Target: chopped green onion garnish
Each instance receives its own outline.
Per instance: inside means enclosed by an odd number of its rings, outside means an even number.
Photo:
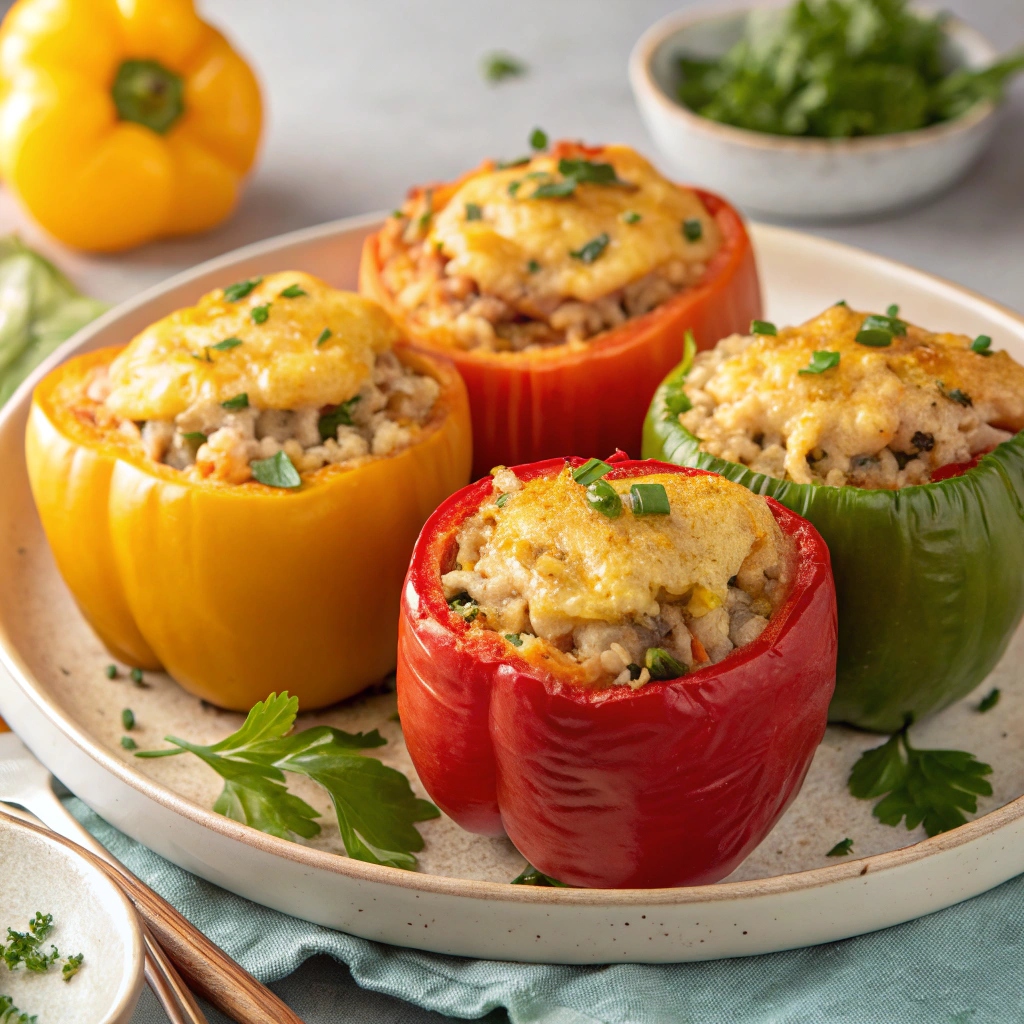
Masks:
[[[271,305],[269,302],[252,308],[250,312],[251,319],[257,324],[263,324],[268,319]]]
[[[511,55],[504,53],[493,53],[484,58],[482,64],[482,72],[487,81],[493,83],[498,83],[508,78],[523,76],[527,70],[525,63]]]
[[[283,289],[279,294],[280,297],[289,299],[302,297],[309,294],[297,284],[293,284]]]
[[[906,334],[906,323],[894,317],[873,314],[865,318],[860,329],[855,337],[857,343],[870,347],[888,347],[892,342],[894,336],[902,336]]]
[[[613,165],[609,163],[603,163],[580,158],[563,158],[559,160],[558,170],[564,177],[573,179],[580,184],[593,184],[609,186],[622,186],[632,189],[636,189],[634,185],[619,178]]]
[[[637,516],[646,515],[670,515],[671,511],[668,495],[663,484],[659,483],[633,483],[630,488],[633,515]]]
[[[590,264],[600,257],[607,247],[610,241],[610,236],[606,233],[602,233],[587,243],[577,250],[570,250],[570,254],[571,258],[579,260],[585,264]]]
[[[250,466],[254,479],[260,483],[270,487],[291,489],[298,488],[301,484],[301,478],[290,458],[284,451],[280,450],[272,457],[260,460],[254,460]]]
[[[839,365],[840,361],[840,353],[832,351],[814,351],[807,367],[799,370],[797,374],[804,375],[813,375],[820,374]]]
[[[257,277],[232,284],[224,289],[224,297],[226,301],[234,302],[246,297],[262,282],[263,277]]]
[[[598,479],[585,488],[585,499],[591,508],[609,518],[616,518],[620,516],[622,511],[622,504],[620,496],[608,482],[602,479]]]
[[[645,656],[645,665],[654,680],[664,680],[678,678],[686,674],[687,668],[663,648],[654,647],[647,649]]]
[[[137,750],[137,743],[131,736],[122,736],[120,743],[122,747],[127,750]]]
[[[993,688],[980,702],[977,708],[978,712],[987,712],[997,705],[1001,695],[1000,688]]]
[[[465,219],[468,221],[478,221],[482,219],[482,209],[479,204],[468,202],[465,205]]]
[[[130,672],[130,677],[133,683],[140,684],[143,682],[143,672],[141,668],[133,667]]]
[[[131,731],[135,725],[135,717],[133,711],[128,708],[124,708],[121,713],[121,719],[122,725],[125,731]]]
[[[316,347],[322,346],[332,335],[330,328],[325,327],[317,339],[316,343]]]
[[[511,633],[504,634],[504,638],[514,646],[518,648],[523,645],[523,640],[519,634]]]
[[[453,612],[461,617],[468,623],[475,620],[479,613],[479,609],[475,601],[465,592],[461,592],[448,600],[448,606]]]
[[[536,151],[542,151],[546,149],[548,145],[548,135],[539,127],[533,130],[529,137],[529,143],[532,149]]]
[[[603,461],[596,458],[592,458],[572,471],[572,478],[576,483],[586,486],[601,478],[611,471],[612,467]]]
[[[836,843],[826,854],[827,857],[836,857],[850,855],[853,845],[853,840],[848,837]]]
[[[350,399],[340,404],[333,410],[320,416],[318,423],[318,428],[322,441],[331,438],[336,438],[338,429],[340,425],[352,426],[351,409],[360,400],[361,396],[357,394]]]
[[[118,674],[118,670],[115,664],[110,664],[106,666],[105,673],[107,678],[112,680],[116,678]]]
[[[571,177],[558,181],[548,181],[539,185],[529,197],[533,199],[560,198],[572,195],[577,187],[577,181]]]
[[[886,314],[889,318],[894,318],[898,317],[899,311],[900,306],[896,304],[892,304],[887,307]]]
[[[776,336],[778,332],[776,327],[773,323],[766,321],[755,319],[751,321],[750,330],[751,334],[765,336]]]
[[[691,218],[684,221],[682,227],[683,234],[687,241],[691,242],[696,242],[702,238],[703,228],[700,220],[695,218]]]
[[[531,274],[535,274],[541,270],[541,265],[536,259],[530,259],[527,263],[527,271]]]
[[[980,335],[975,338],[970,347],[971,351],[986,356],[991,355],[990,347],[992,343],[992,338],[987,335]]]
[[[640,222],[642,218],[641,214],[635,211],[629,210],[631,211],[625,211],[622,215],[622,220],[627,224],[634,224]]]
[[[220,351],[227,351],[236,347],[242,344],[242,340],[236,337],[229,337],[211,346],[212,349]]]
[[[496,499],[495,503],[498,508],[502,508],[506,504],[509,499],[511,495],[507,492],[499,495]]]
[[[507,189],[509,196],[515,197],[523,182],[519,180],[515,180],[510,182]]]
[[[228,410],[237,410],[249,407],[249,402],[247,393],[243,392],[221,403],[222,407]]]
[[[198,449],[203,444],[207,442],[207,435],[201,431],[183,432],[182,437],[185,442],[194,448]]]

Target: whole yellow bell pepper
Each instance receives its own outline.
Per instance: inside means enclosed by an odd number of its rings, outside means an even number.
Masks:
[[[96,251],[118,251],[161,237],[201,232],[221,222],[234,209],[243,178],[254,161],[263,121],[259,86],[249,67],[219,32],[198,17],[191,0],[17,0],[0,27],[0,173],[29,212],[46,230],[71,247]]]
[[[398,347],[399,358],[418,372],[430,374],[442,385],[434,416],[417,441],[393,455],[365,460],[353,466],[329,465],[303,476],[302,487],[289,491],[253,482],[233,484],[211,478],[198,481],[147,457],[139,441],[114,428],[99,426],[75,406],[94,367],[110,363],[120,348],[106,348],[74,358],[51,372],[36,389],[26,432],[27,463],[33,495],[58,568],[86,618],[114,656],[128,665],[165,670],[188,691],[221,707],[245,711],[272,691],[287,688],[306,709],[324,706],[354,694],[395,668],[399,601],[405,571],[420,527],[436,506],[468,480],[471,456],[468,402],[461,378],[448,361]]]

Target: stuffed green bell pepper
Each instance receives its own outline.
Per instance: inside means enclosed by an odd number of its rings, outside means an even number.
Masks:
[[[825,538],[832,556],[839,610],[839,660],[830,719],[880,731],[894,731],[963,697],[986,677],[1004,652],[1024,610],[1024,369],[987,338],[929,332],[900,320],[894,306],[884,315],[858,313],[841,303],[799,327],[783,329],[755,320],[749,337],[731,336],[700,355],[690,343],[684,360],[656,391],[645,426],[643,456],[710,470],[775,499],[810,521]]]

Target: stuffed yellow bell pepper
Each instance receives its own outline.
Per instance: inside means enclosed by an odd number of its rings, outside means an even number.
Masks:
[[[97,350],[67,361],[43,380],[35,392],[25,440],[32,492],[59,569],[83,613],[113,655],[128,664],[167,671],[187,690],[219,706],[244,710],[273,690],[288,689],[307,708],[331,704],[384,677],[395,665],[399,598],[405,570],[420,527],[436,505],[468,480],[471,456],[468,404],[462,379],[446,360],[406,349],[393,322],[377,304],[298,272],[286,272],[232,284],[148,327],[126,347]]]
[[[191,0],[18,0],[0,27],[0,173],[30,213],[44,228],[66,244],[86,250],[117,251],[161,237],[204,231],[222,221],[234,208],[242,180],[255,158],[262,122],[260,91],[252,71],[219,32],[199,18]]]

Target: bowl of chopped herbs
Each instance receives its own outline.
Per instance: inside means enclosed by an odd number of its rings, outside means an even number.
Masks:
[[[713,187],[753,212],[791,220],[841,220],[881,214],[933,197],[956,182],[979,156],[996,128],[1000,101],[1010,80],[1024,69],[1024,47],[1003,56],[977,31],[956,18],[911,6],[904,0],[791,0],[781,5],[673,15],[654,25],[638,42],[631,56],[630,78],[638,106],[658,148],[673,171],[688,181]]]

